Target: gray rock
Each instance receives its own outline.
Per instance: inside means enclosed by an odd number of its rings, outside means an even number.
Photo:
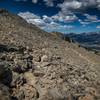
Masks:
[[[11,97],[9,92],[9,88],[6,86],[0,83],[0,100],[11,100]]]

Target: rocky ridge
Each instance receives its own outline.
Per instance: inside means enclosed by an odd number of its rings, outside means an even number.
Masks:
[[[20,17],[16,15],[12,14],[7,11],[1,8],[0,13],[0,99],[3,100],[100,100],[100,70],[99,65],[100,67],[100,61],[99,63],[100,56],[95,55],[91,52],[86,51],[85,49],[80,47],[76,44],[72,43],[71,41],[63,40],[60,38],[56,37],[52,34],[45,32],[34,25],[29,24],[26,22]]]

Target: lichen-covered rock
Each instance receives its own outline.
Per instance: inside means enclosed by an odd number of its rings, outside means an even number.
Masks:
[[[17,98],[19,100],[35,100],[39,98],[39,94],[35,87],[32,87],[34,86],[27,84],[23,84],[25,85],[18,87],[20,88],[14,89],[13,90],[12,96]]]
[[[0,100],[11,100],[11,97],[9,92],[9,88],[6,86],[0,83]]]
[[[48,56],[47,55],[43,55],[41,58],[41,62],[47,62],[48,60]]]
[[[26,83],[26,79],[24,78],[23,74],[19,74],[15,72],[13,72],[13,76],[12,81],[10,85],[10,86],[15,88],[16,87],[20,86]]]
[[[77,100],[95,100],[93,96],[89,95],[85,95],[87,96],[79,97],[79,99]]]
[[[17,56],[19,57],[14,58],[15,67],[14,65],[13,67],[13,71],[20,73],[23,73],[29,70],[30,69],[32,69],[33,65],[32,60],[32,56],[28,55],[23,55],[25,56],[22,55]]]

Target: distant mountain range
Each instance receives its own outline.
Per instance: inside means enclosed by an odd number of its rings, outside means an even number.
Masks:
[[[87,33],[83,33],[79,34],[72,33],[65,35],[73,39],[74,41],[79,43],[80,45],[85,47],[89,49],[96,50],[100,50],[100,32],[91,32]]]

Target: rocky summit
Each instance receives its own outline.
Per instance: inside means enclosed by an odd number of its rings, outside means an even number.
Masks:
[[[76,44],[70,41],[70,39],[63,39],[56,35],[52,33],[48,33],[40,29],[34,25],[28,23],[20,17],[11,13],[10,13],[4,9],[0,9],[0,100],[100,100],[100,56],[96,55],[91,51],[88,51],[81,47],[76,43]]]

